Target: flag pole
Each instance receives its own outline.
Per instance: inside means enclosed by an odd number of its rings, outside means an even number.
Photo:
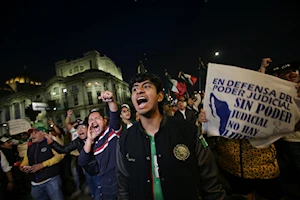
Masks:
[[[202,91],[201,84],[201,57],[199,57],[198,69],[199,75],[199,81],[198,79],[199,85],[199,91]]]

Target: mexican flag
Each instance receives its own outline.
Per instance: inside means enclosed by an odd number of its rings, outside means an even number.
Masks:
[[[180,71],[178,75],[178,78],[180,78],[186,82],[192,85],[192,86],[195,85],[196,81],[197,83],[197,77],[187,74],[181,71]]]
[[[177,97],[180,96],[184,96],[184,95],[186,92],[186,84],[183,82],[177,81],[176,79],[172,79],[168,73],[166,72],[165,74],[167,78],[169,87],[172,92],[174,92]]]

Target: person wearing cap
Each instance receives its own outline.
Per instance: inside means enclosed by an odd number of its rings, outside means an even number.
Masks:
[[[28,147],[27,152],[20,166],[20,170],[30,175],[31,185],[31,194],[34,199],[38,200],[42,199],[61,200],[63,199],[63,195],[61,190],[61,186],[60,169],[58,163],[62,160],[64,156],[63,154],[59,154],[50,147],[47,143],[47,141],[44,135],[49,133],[48,131],[42,123],[38,122],[39,123],[34,124],[32,128],[27,131],[30,133],[31,142]]]
[[[80,152],[82,149],[84,145],[87,138],[87,132],[88,124],[87,119],[86,117],[84,121],[79,121],[74,127],[78,133],[78,137],[74,140],[72,140],[69,144],[64,146],[60,145],[60,144],[52,139],[52,137],[47,134],[45,134],[46,140],[47,138],[47,142],[56,152],[60,153],[64,153],[64,154],[72,152],[73,150],[77,150]],[[96,176],[99,172],[99,170],[97,162],[94,157],[95,156],[92,156],[90,161],[85,165],[83,166],[85,178],[86,178],[86,182],[90,190],[91,196],[94,197],[94,193],[96,185],[96,180],[97,176]]]
[[[81,191],[82,193],[80,186],[81,186],[80,175],[82,171],[82,169],[83,168],[79,167],[78,162],[79,152],[77,148],[76,149],[70,152],[71,158],[71,164],[70,162],[71,167],[72,177],[75,184],[75,191],[72,193],[71,198],[71,199],[75,198],[80,195]],[[77,126],[80,121],[83,121],[80,119],[76,119],[73,123],[71,120],[71,116],[73,115],[73,111],[74,110],[71,109],[67,110],[67,115],[65,119],[65,126],[70,134],[71,140],[72,141],[76,140],[78,137],[78,133],[75,127],[76,126]]]
[[[6,158],[2,151],[0,149],[0,199],[3,200],[8,200],[8,199],[5,195],[6,192],[7,194],[7,191],[12,191],[14,187],[14,181],[11,169],[13,167],[9,165],[9,163]],[[4,181],[4,177],[1,177],[5,174],[7,178],[7,181]],[[4,142],[8,141],[8,140],[1,138],[2,140],[0,141]]]
[[[94,155],[98,163],[99,169],[97,189],[95,192],[94,200],[108,200],[117,199],[117,194],[116,171],[116,148],[117,142],[122,130],[121,121],[118,110],[117,104],[112,92],[108,91],[104,91],[98,98],[107,103],[109,110],[109,126],[107,126],[106,120],[103,114],[100,110],[96,109],[91,110],[88,116],[88,122],[89,124],[86,142],[79,156],[79,165],[84,166],[90,159]]]
[[[296,85],[297,93],[297,97],[299,97],[300,96],[300,92],[299,90],[300,86],[299,81],[300,81],[299,72],[300,66],[300,62],[294,61],[296,62],[285,63],[280,65],[274,66],[270,66],[264,63],[264,61],[268,60],[270,64],[273,61],[269,58],[263,58],[265,59],[262,59],[261,71],[266,72],[266,73],[277,77],[294,83],[298,85]],[[280,145],[282,144],[283,155],[284,153],[286,158],[287,157],[290,164],[292,166],[297,170],[295,173],[299,179],[300,177],[300,125],[300,121],[296,124],[295,129],[295,131],[282,137],[282,143],[279,143],[279,148],[281,147]]]
[[[133,122],[131,120],[131,112],[130,108],[128,104],[122,104],[120,108],[120,117],[122,120],[123,131],[124,130],[125,130],[129,128],[133,125]]]

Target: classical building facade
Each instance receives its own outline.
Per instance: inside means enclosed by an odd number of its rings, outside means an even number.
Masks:
[[[117,101],[119,104],[130,101],[130,92],[127,83],[123,81],[121,69],[109,58],[105,56],[100,56],[99,52],[95,51],[89,51],[81,58],[69,61],[65,60],[59,61],[55,63],[56,75],[46,82],[42,83],[31,77],[25,72],[7,80],[5,85],[0,88],[0,120],[1,126],[0,131],[0,135],[7,133],[8,129],[7,122],[10,120],[23,118],[32,122],[41,120],[44,124],[48,124],[48,119],[52,118],[55,122],[64,124],[67,109],[72,109],[74,114],[73,119],[77,118],[84,119],[88,114],[91,109],[95,108],[102,109],[104,113],[107,113],[106,104],[97,98],[102,91],[109,90],[113,92]],[[44,103],[48,105],[46,109],[38,112],[32,111],[32,104],[37,102]]]

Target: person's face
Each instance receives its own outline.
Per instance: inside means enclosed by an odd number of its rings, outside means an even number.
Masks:
[[[279,74],[279,78],[281,78],[288,81],[296,83],[300,82],[299,81],[299,71],[297,70],[290,69],[286,69],[285,71]]]
[[[178,101],[177,105],[180,110],[184,110],[185,106],[183,101]]]
[[[176,105],[174,105],[173,108],[174,111],[177,111],[178,110],[178,106]]]
[[[148,80],[142,82],[133,84],[132,91],[131,99],[134,106],[136,110],[140,115],[144,115],[151,114],[151,113],[159,111],[158,107],[158,103],[162,101],[164,97],[163,93],[161,92],[157,93],[157,91],[155,85]]]
[[[103,118],[103,116],[101,116],[99,112],[94,112],[90,114],[88,120],[90,126],[91,124],[91,126],[93,130],[98,135],[99,135],[103,132],[106,127],[106,119]]]
[[[121,110],[120,116],[122,120],[123,119],[129,120],[131,117],[131,112],[127,107],[123,107]]]
[[[86,125],[82,124],[84,125],[79,125],[76,130],[77,130],[78,136],[81,140],[85,140],[87,137],[87,130],[88,130]]]
[[[41,131],[37,130],[33,130],[30,135],[30,139],[31,138],[33,143],[40,142],[44,139],[44,133]]]
[[[188,101],[188,105],[191,106],[194,104],[194,100],[191,98],[189,98]]]
[[[6,149],[12,149],[12,144],[13,146],[12,140],[10,140],[0,145],[1,148]]]

